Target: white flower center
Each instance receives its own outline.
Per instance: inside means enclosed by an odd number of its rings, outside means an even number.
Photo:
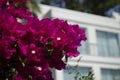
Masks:
[[[36,67],[38,66],[34,67],[40,71],[43,69],[40,67]]]
[[[32,54],[35,54],[37,52],[33,50],[32,49]]]
[[[9,2],[7,2],[6,5],[9,5]]]
[[[57,37],[57,40],[61,40],[61,38],[59,37]]]

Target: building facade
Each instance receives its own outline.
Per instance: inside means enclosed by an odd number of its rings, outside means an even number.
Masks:
[[[120,80],[120,20],[115,18],[111,18],[99,16],[91,14],[75,11],[66,9],[49,6],[44,5],[40,5],[41,11],[42,11],[40,14],[38,13],[39,18],[47,18],[45,17],[54,18],[59,18],[65,20],[66,20],[71,24],[79,24],[81,28],[85,30],[88,38],[86,42],[82,42],[82,47],[77,49],[81,52],[79,53],[81,53],[79,57],[70,59],[68,62],[67,70],[65,70],[59,71],[55,70],[55,80],[74,80],[74,78],[77,72],[80,72],[82,76],[83,75],[87,75],[87,73],[91,70],[93,70],[94,74],[95,80]],[[80,60],[80,61],[77,60],[81,59]],[[118,15],[119,16],[120,18],[120,15]]]

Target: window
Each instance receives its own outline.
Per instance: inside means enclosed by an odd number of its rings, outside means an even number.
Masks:
[[[89,50],[88,42],[86,41],[81,42],[82,46],[79,47],[78,50],[78,52],[79,50],[81,54],[89,54],[90,53]]]
[[[66,70],[64,70],[64,80],[75,80],[75,75],[76,77],[77,72],[80,72],[82,76],[87,76],[89,72],[91,69],[92,68],[84,67],[79,67],[75,68],[77,67],[68,66]]]
[[[98,52],[100,56],[104,56],[115,57],[120,57],[120,50],[119,39],[118,41],[119,37],[118,39],[118,34],[114,33],[99,31],[97,31],[97,39],[98,43],[97,41]]]
[[[102,78],[101,76],[102,80],[120,80],[120,70],[116,70],[108,69],[102,69]]]
[[[89,46],[88,41],[83,41],[80,43],[83,45],[78,48],[78,52],[79,50],[81,54],[89,54],[90,53],[89,50]],[[86,32],[86,37],[87,35],[87,30],[85,28],[81,28]]]

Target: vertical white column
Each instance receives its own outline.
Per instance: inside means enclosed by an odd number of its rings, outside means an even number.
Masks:
[[[95,55],[94,56],[98,55],[97,48],[97,44],[96,33],[96,29],[93,27],[88,27],[88,39],[90,51],[91,55]]]
[[[63,74],[63,70],[55,70],[56,75],[56,79],[54,80],[64,80]]]
[[[94,75],[95,80],[101,80],[101,70],[100,65],[99,67],[96,63],[94,66],[93,64],[93,68],[92,66],[94,73],[93,71]]]

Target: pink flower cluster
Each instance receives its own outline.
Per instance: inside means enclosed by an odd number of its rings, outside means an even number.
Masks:
[[[67,23],[67,21],[56,19],[50,19],[48,18],[40,20],[36,17],[33,17],[26,6],[21,3],[25,2],[24,3],[24,4],[28,1],[26,0],[0,0],[0,80],[10,79],[19,80],[53,80],[51,70],[50,72],[49,68],[54,68],[60,70],[65,69],[65,63],[62,59],[64,56],[69,57],[75,57],[79,55],[79,53],[77,50],[78,47],[81,46],[81,42],[82,40],[86,40],[85,32],[83,30],[82,31],[78,25],[71,25]],[[26,21],[23,23],[17,20],[19,19],[23,19]]]

